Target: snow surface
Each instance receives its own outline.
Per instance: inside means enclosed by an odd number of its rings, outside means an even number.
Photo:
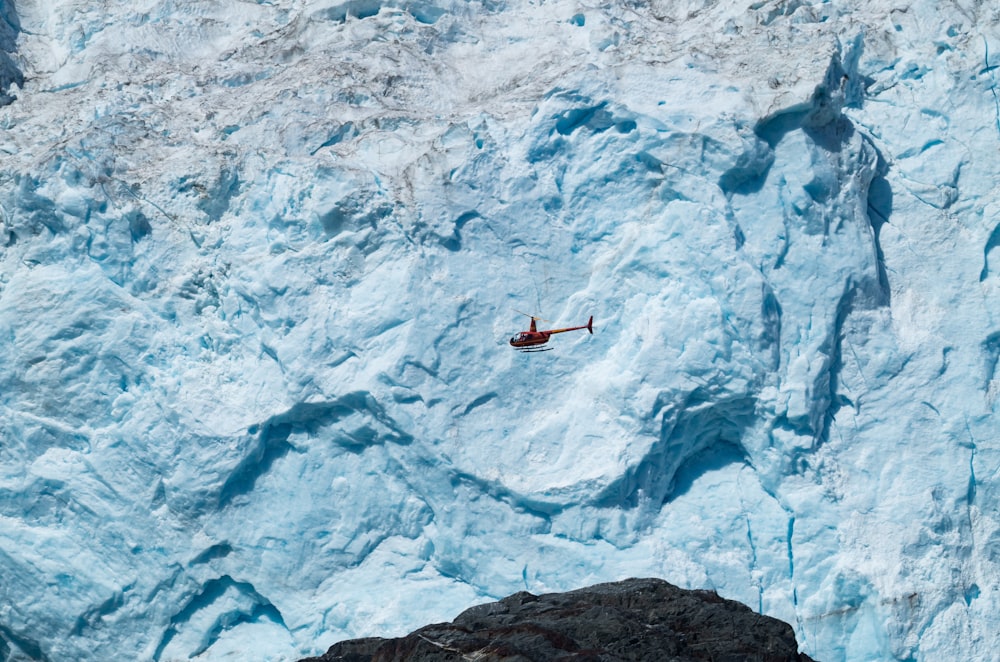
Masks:
[[[1000,8],[974,0],[592,2],[572,0],[141,0],[3,0],[1,83],[18,99],[0,110],[0,343],[0,659],[295,659],[348,637],[400,634],[518,590],[546,593],[629,576],[659,576],[682,586],[712,589],[792,624],[804,652],[820,660],[987,660],[1000,648],[1000,442],[998,438],[1000,255]],[[595,317],[595,332],[559,335],[548,354],[521,355],[505,344],[527,322],[515,310],[537,313],[564,327]]]

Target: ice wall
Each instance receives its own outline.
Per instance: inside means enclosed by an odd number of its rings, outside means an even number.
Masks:
[[[16,102],[1,109],[0,333],[8,359],[0,367],[0,658],[293,659],[347,637],[399,634],[520,589],[540,593],[631,576],[658,576],[687,587],[707,587],[793,624],[805,652],[817,659],[987,659],[997,646],[996,365],[998,360],[996,150],[1000,142],[995,11],[969,2],[832,5],[821,2],[592,4],[572,2],[150,2],[137,5],[20,1],[16,63],[27,74]],[[595,334],[561,335],[547,354],[517,355],[505,340],[525,322],[513,309],[542,314],[561,327],[595,317]]]

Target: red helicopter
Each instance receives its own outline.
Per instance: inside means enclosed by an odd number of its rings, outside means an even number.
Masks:
[[[548,321],[535,316],[528,315],[531,319],[530,327],[528,331],[523,331],[510,338],[509,343],[512,347],[516,348],[524,352],[545,351],[552,349],[551,347],[544,348],[539,346],[547,343],[551,335],[570,331],[586,329],[593,335],[592,321],[593,323],[593,316],[590,317],[586,325],[557,329],[545,330],[539,331],[536,326],[536,320]]]

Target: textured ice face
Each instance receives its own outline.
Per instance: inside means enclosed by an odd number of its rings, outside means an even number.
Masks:
[[[793,624],[805,651],[817,659],[984,658],[997,644],[996,394],[998,377],[996,151],[1000,134],[996,60],[1000,31],[991,9],[958,4],[686,3],[599,6],[569,2],[277,2],[18,3],[15,60],[27,75],[16,102],[0,110],[0,244],[0,376],[1,658],[291,658],[323,649],[339,637],[399,634],[517,590],[562,590],[628,576],[659,576],[683,586],[711,588]],[[514,308],[576,326],[594,315],[595,334],[564,334],[546,354],[518,355],[505,341],[526,322]]]

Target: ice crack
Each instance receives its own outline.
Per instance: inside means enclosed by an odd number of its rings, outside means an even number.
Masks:
[[[995,124],[1000,134],[1000,97],[996,89],[995,81],[989,88],[994,98],[995,112]],[[984,73],[989,72],[991,80],[993,79],[993,71],[998,67],[989,65],[989,53],[988,40],[983,36],[985,54],[984,57],[984,69],[979,73]]]
[[[752,578],[757,571],[758,564],[756,544],[754,543],[750,517],[749,514],[745,514],[745,518],[747,535],[747,541],[750,548],[751,555],[750,564],[750,574]],[[758,594],[758,613],[763,614],[763,586],[759,581],[755,581]]]

